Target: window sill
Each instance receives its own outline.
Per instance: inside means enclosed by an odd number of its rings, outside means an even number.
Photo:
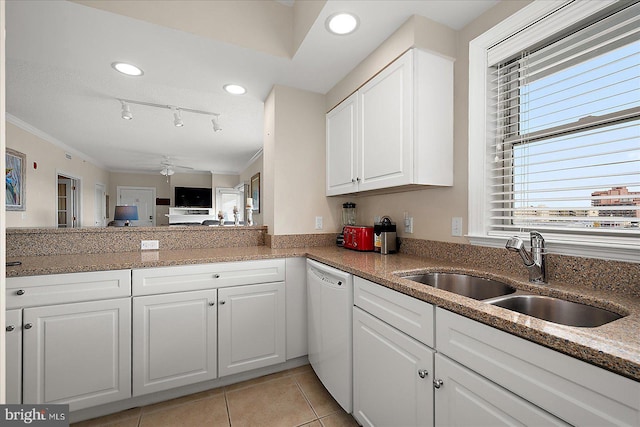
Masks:
[[[588,242],[578,240],[575,236],[543,234],[547,253],[570,256],[582,257],[636,263],[640,263],[640,239],[622,241],[618,239],[612,239],[594,238]],[[468,235],[467,237],[472,245],[500,248],[505,248],[506,240],[514,234],[506,234],[497,236]],[[519,236],[528,243],[529,238],[528,234],[523,234]]]

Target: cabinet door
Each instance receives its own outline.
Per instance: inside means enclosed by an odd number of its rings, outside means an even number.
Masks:
[[[567,426],[566,423],[493,383],[470,370],[438,353],[435,357],[435,369],[437,380],[443,381],[435,393],[435,422],[437,426],[512,426],[516,425]]]
[[[131,397],[131,298],[119,299],[29,308],[23,310],[23,403],[38,403],[68,404],[72,411]]]
[[[6,330],[5,334],[6,352],[6,404],[20,404],[22,396],[22,310],[17,309],[6,311]]]
[[[327,192],[328,196],[354,192],[358,190],[357,153],[358,136],[357,131],[357,94],[353,94],[326,115],[326,132]]]
[[[285,282],[272,283],[224,288],[218,290],[219,340],[218,354],[219,358],[219,377],[284,362],[286,353],[285,294]]]
[[[164,390],[216,378],[217,374],[216,351],[217,324],[216,305],[216,290],[207,290],[138,297],[133,298],[133,396]]]
[[[356,307],[354,307],[353,329],[354,416],[362,426],[432,426],[434,419],[433,394],[433,351],[426,346]]]
[[[411,50],[391,64],[366,84],[357,92],[360,112],[359,129],[359,139],[360,143],[358,159],[359,165],[359,190],[364,191],[408,184],[413,180],[413,127],[413,89],[412,76],[413,58]]]

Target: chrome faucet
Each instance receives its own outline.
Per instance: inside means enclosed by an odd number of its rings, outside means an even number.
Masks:
[[[514,252],[518,252],[529,272],[529,281],[536,283],[546,283],[545,253],[544,246],[544,239],[541,234],[536,231],[530,231],[531,253],[528,253],[524,246],[523,240],[516,236],[513,237],[508,240],[505,247],[509,250]]]

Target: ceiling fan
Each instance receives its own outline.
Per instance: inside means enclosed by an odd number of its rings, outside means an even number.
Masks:
[[[160,163],[161,167],[160,174],[167,177],[167,183],[169,176],[175,175],[176,168],[180,169],[184,169],[193,170],[194,168],[187,166],[176,165],[170,160],[169,156],[165,156],[164,159]]]

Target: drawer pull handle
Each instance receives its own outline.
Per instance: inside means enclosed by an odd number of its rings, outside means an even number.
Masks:
[[[28,323],[24,325],[24,329],[30,329],[34,326],[30,323]]]
[[[215,274],[214,273],[213,278],[216,278],[214,279],[220,278],[220,274]]]
[[[10,325],[6,326],[6,332],[11,332],[15,330],[15,326],[14,325]]]
[[[220,300],[219,303],[220,305],[224,305],[226,302],[226,300]]]
[[[419,377],[423,379],[427,377],[428,375],[428,371],[424,369],[419,369],[418,372]]]
[[[21,289],[17,291],[16,290],[16,294],[20,296],[25,294],[25,290]]]
[[[437,389],[441,388],[443,385],[443,381],[442,379],[438,379],[433,381],[434,387]]]

